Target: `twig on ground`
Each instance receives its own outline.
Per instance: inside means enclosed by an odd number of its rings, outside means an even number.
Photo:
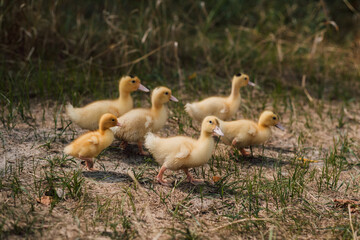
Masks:
[[[351,212],[351,208],[349,203],[348,208],[349,218],[351,230],[352,230],[353,240],[357,240],[357,236],[356,236],[357,234],[355,233],[352,221]]]

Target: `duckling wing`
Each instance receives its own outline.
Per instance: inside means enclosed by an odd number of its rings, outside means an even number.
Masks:
[[[251,125],[250,125],[248,130],[247,133],[251,136],[255,137],[257,134],[257,130],[255,126]]]
[[[240,147],[243,147],[253,145],[253,144],[256,140],[258,135],[259,135],[258,129],[256,128],[255,124],[248,124],[244,126],[243,131],[240,131],[238,135],[234,138],[237,142]]]
[[[240,147],[245,146],[251,145],[254,140],[255,139],[256,139],[259,134],[257,126],[257,124],[251,121],[247,120],[239,120],[235,121],[227,122],[222,121],[220,122],[220,126],[222,129],[225,135],[223,139],[223,142],[229,145],[231,144],[234,139]]]
[[[99,140],[98,137],[94,136],[91,136],[88,140],[88,142],[93,143],[91,144],[98,145],[99,144]]]
[[[166,157],[165,157],[163,166],[164,166],[169,169],[174,170],[178,170],[182,168],[187,165],[188,165],[188,161],[191,157],[192,152],[194,147],[194,142],[192,139],[185,137],[178,136],[178,137],[171,138],[167,139],[171,141],[176,140],[174,141],[179,140],[175,144],[173,149],[169,149],[169,151]]]
[[[109,107],[113,105],[113,101],[109,100],[100,100],[102,101],[97,101],[80,108],[75,108],[70,104],[69,103],[66,107],[66,112],[70,119],[79,126],[84,129],[86,129],[93,130],[98,129],[98,124],[100,119],[103,114],[110,112]],[[112,112],[110,113],[112,113],[117,116],[119,115]]]
[[[191,153],[192,147],[188,145],[190,144],[187,142],[185,142],[181,144],[179,151],[175,156],[175,159],[183,159],[188,158]]]
[[[117,127],[114,133],[116,137],[129,142],[136,142],[143,139],[146,133],[151,130],[154,123],[153,119],[151,115],[150,110],[146,109],[134,109],[121,116],[118,120],[122,126],[121,127]]]
[[[249,125],[246,126],[246,125],[241,128],[239,128],[239,131],[236,137],[234,137],[238,140],[236,141],[240,141],[242,139],[244,140],[253,138],[257,136],[258,132],[257,128],[255,126]]]
[[[228,105],[223,97],[211,97],[210,99],[209,97],[205,103],[209,106],[207,106],[208,110],[207,111],[208,115],[214,115],[220,117],[218,118],[222,118],[222,116],[228,114],[230,109]]]
[[[219,102],[219,107],[218,105],[219,109],[219,113],[224,114],[228,114],[230,110],[228,103],[227,105],[226,102]]]
[[[164,166],[169,169],[173,170],[177,170],[182,168],[182,167],[190,157],[195,143],[195,140],[188,137],[182,136],[178,136],[167,138],[162,138],[157,136],[152,133],[147,133],[145,140],[145,146],[153,156],[154,158],[159,164]]]
[[[230,110],[228,105],[223,97],[211,97],[203,100],[199,102],[197,102],[190,104],[185,105],[185,109],[194,120],[200,121],[204,118],[209,115],[214,115],[222,119],[226,116],[228,115]]]
[[[224,104],[223,108],[220,110],[220,113],[223,114],[228,114],[229,113],[229,109],[227,105]]]
[[[83,156],[84,157],[95,157],[104,149],[101,149],[100,144],[100,138],[99,133],[95,131],[96,132],[90,132],[86,133],[75,140],[69,145],[65,148],[65,153],[71,155],[75,157]]]

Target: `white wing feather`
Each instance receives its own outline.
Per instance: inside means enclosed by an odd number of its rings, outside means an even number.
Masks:
[[[188,157],[189,156],[191,152],[191,148],[189,146],[188,147],[186,143],[182,143],[184,144],[181,144],[179,152],[175,155],[175,158],[179,159],[183,159]]]

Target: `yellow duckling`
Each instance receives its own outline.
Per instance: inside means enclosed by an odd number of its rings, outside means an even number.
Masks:
[[[130,75],[121,78],[119,82],[119,92],[120,94],[118,99],[110,100],[104,100],[96,101],[85,106],[81,108],[74,108],[70,103],[66,107],[66,112],[70,119],[82,128],[85,129],[93,130],[97,129],[101,116],[106,113],[110,113],[118,117],[122,115],[127,112],[133,108],[133,100],[130,94],[134,91],[139,90],[146,92],[150,91],[140,83],[140,79],[135,76]]]
[[[210,97],[203,100],[199,102],[189,103],[185,104],[185,111],[189,114],[191,118],[199,122],[201,122],[206,116],[213,115],[217,117],[222,120],[226,120],[231,119],[237,111],[240,105],[241,97],[239,91],[241,87],[248,85],[255,86],[255,84],[249,81],[249,75],[239,73],[233,76],[232,83],[232,88],[230,96],[226,97]]]
[[[116,138],[123,140],[122,147],[126,147],[127,142],[138,142],[139,153],[142,155],[147,155],[147,153],[143,150],[142,145],[144,138],[145,134],[150,131],[155,132],[159,130],[164,126],[166,122],[168,117],[168,113],[167,108],[164,104],[171,101],[179,102],[172,94],[171,90],[166,87],[159,87],[153,90],[151,101],[153,106],[149,109],[142,108],[134,109],[121,116],[118,120],[122,126],[121,128],[113,128],[114,133]]]
[[[167,138],[162,138],[157,136],[152,133],[147,133],[145,141],[145,145],[158,163],[162,165],[162,166],[156,178],[158,182],[164,185],[171,185],[167,181],[163,180],[163,175],[166,169],[174,170],[183,170],[187,176],[187,179],[194,184],[203,182],[203,180],[193,178],[188,169],[200,166],[206,163],[211,157],[215,144],[212,135],[217,134],[223,137],[223,134],[220,128],[218,119],[214,116],[208,116],[202,121],[201,134],[198,140],[183,136],[179,136]]]
[[[95,170],[92,165],[94,164],[92,159],[98,155],[107,147],[112,143],[114,139],[114,135],[110,128],[116,126],[120,126],[116,118],[113,114],[107,113],[101,117],[99,125],[99,130],[93,131],[86,133],[79,137],[70,144],[64,148],[64,153],[84,160],[85,160],[87,168],[90,170]]]
[[[225,144],[240,148],[241,153],[245,156],[250,155],[245,151],[244,147],[262,144],[268,140],[271,136],[271,126],[274,126],[282,130],[285,130],[283,126],[279,122],[278,116],[271,111],[264,111],[260,116],[258,123],[250,120],[224,121],[220,121],[220,127],[224,133],[222,140]]]

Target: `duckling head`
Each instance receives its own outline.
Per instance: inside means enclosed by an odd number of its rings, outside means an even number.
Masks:
[[[111,128],[111,127],[120,126],[120,124],[117,119],[113,114],[107,113],[105,115],[104,113],[100,119],[99,126],[100,131],[101,130],[105,130]]]
[[[153,105],[161,105],[170,101],[178,102],[178,99],[173,96],[172,93],[172,92],[169,88],[165,87],[158,87],[152,91],[152,101]]]
[[[140,80],[137,76],[129,75],[130,76],[125,76],[120,79],[119,86],[120,91],[129,92],[127,93],[133,92],[137,90],[140,90],[145,92],[149,92],[149,89],[142,85]]]
[[[239,73],[237,73],[237,74],[233,76],[233,80],[232,80],[234,85],[238,86],[239,88],[245,86],[249,85],[252,86],[257,86],[254,83],[249,80],[249,76],[245,74]]]
[[[206,117],[205,117],[202,123],[202,128],[201,126],[202,131],[212,135],[216,135],[223,136],[225,135],[223,133],[219,126],[219,121],[217,117],[213,116],[208,116]]]
[[[266,110],[260,115],[259,124],[261,126],[267,127],[274,126],[282,130],[286,130],[285,129],[279,122],[279,117],[271,111]]]

